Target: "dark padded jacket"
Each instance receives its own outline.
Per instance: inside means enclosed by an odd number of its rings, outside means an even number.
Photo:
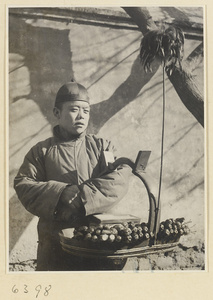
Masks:
[[[64,220],[56,217],[57,207],[60,200],[60,196],[67,185],[77,185],[79,189],[79,198],[82,202],[84,207],[84,213],[86,216],[92,214],[105,212],[118,202],[127,193],[129,175],[131,174],[130,168],[126,166],[122,166],[116,170],[108,173],[104,158],[103,151],[113,151],[111,143],[93,135],[88,135],[84,134],[77,138],[65,142],[60,136],[58,127],[54,127],[54,136],[36,144],[27,154],[21,167],[14,181],[14,187],[20,200],[26,209],[33,214],[39,217],[38,230],[39,243],[37,260],[38,266],[37,270],[53,270],[62,269],[61,265],[63,258],[58,235],[59,231],[67,225]]]

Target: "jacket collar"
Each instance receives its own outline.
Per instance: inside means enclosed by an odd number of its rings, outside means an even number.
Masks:
[[[86,134],[86,131],[85,131],[79,135],[70,135],[69,138],[65,138],[61,133],[59,125],[56,125],[53,129],[53,134],[54,136],[57,140],[65,142],[74,141],[84,138]]]

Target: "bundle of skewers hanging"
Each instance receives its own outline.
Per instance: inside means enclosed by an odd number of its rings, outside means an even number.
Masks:
[[[181,62],[183,57],[184,49],[184,32],[178,27],[170,26],[166,29],[152,30],[145,34],[141,41],[140,50],[140,59],[144,67],[145,71],[152,71],[151,64],[155,59],[157,59],[164,63],[166,71],[171,75],[177,63],[178,63],[181,69]]]

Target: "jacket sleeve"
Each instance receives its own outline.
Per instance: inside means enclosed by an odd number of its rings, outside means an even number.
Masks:
[[[44,155],[42,147],[37,143],[27,154],[21,167],[20,168],[18,173],[14,180],[14,187],[19,199],[22,203],[25,208],[31,213],[39,217],[42,217],[46,219],[51,220],[54,218],[55,210],[60,196],[62,192],[67,185],[66,183],[55,181],[54,180],[46,181],[44,161]]]
[[[102,143],[102,147],[99,160],[99,163],[101,167],[101,171],[100,175],[96,178],[92,178],[86,181],[79,186],[81,198],[85,208],[86,215],[97,213],[102,213],[108,210],[116,204],[124,197],[128,190],[128,184],[129,178],[132,172],[131,168],[127,165],[123,165],[112,171],[108,170],[107,169],[104,163],[103,151],[111,151],[115,155],[115,149],[109,141],[104,141],[101,139]]]
[[[128,179],[131,172],[129,166],[123,166],[112,172],[102,176],[98,178],[93,178],[82,184],[79,188],[81,192],[81,198],[85,208],[86,215],[97,213],[104,213],[120,201],[124,197],[128,190]]]

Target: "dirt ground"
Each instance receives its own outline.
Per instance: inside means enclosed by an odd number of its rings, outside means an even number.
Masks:
[[[180,242],[173,251],[155,254],[151,254],[140,258],[129,258],[126,263],[122,270],[127,271],[131,269],[133,271],[163,270],[168,270],[172,271],[177,270],[205,270],[205,248],[204,243],[199,243],[198,245],[190,247],[186,247]],[[9,271],[20,272],[31,271],[31,272],[35,271],[36,267],[36,259],[24,261],[17,263],[10,263]]]

